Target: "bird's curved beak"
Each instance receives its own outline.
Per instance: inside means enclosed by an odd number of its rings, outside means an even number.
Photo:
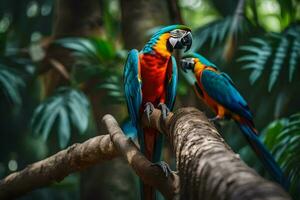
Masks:
[[[187,70],[191,70],[194,71],[194,65],[195,67],[194,59],[192,58],[184,58],[183,60],[182,58],[180,62],[182,70],[185,72],[187,72]]]
[[[185,52],[186,52],[191,48],[192,44],[192,35],[190,31],[187,31],[185,35],[180,38],[170,38],[169,43],[170,41],[170,43],[174,49],[181,49],[185,48]]]
[[[186,47],[186,48],[184,52],[186,52],[191,48],[192,44],[192,36],[191,32],[187,32],[187,34],[182,38],[180,42],[182,43],[182,45]]]

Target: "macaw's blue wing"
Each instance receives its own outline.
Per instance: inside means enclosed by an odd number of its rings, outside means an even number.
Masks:
[[[129,137],[134,140],[135,139],[137,138],[137,128],[136,126],[132,124],[132,122],[130,118],[128,118],[124,120],[121,124],[121,128],[124,133],[127,137]]]
[[[232,112],[237,114],[243,117],[251,122],[252,120],[252,115],[247,104],[247,103],[238,91],[230,78],[227,74],[223,73],[219,73],[209,70],[204,70],[202,73],[201,80],[200,80],[204,88],[208,95],[221,105]]]
[[[168,74],[167,90],[167,94],[166,103],[167,107],[171,110],[173,109],[176,97],[177,84],[178,78],[178,74],[176,62],[175,58],[172,56],[169,62],[168,67],[167,76]]]
[[[129,52],[126,63],[125,62],[124,73],[124,84],[125,94],[127,105],[128,111],[133,125],[139,130],[138,125],[139,117],[139,113],[142,101],[142,97],[141,82],[139,74],[139,52],[135,49],[134,49]],[[143,139],[142,133],[139,133],[141,131],[138,131],[139,140],[143,141],[142,137]]]

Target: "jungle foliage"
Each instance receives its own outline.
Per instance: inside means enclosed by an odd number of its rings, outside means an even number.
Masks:
[[[122,71],[128,50],[123,47],[121,28],[122,19],[120,16],[121,8],[118,0],[102,0],[103,20],[99,22],[104,30],[104,34],[93,35],[89,37],[73,36],[51,39],[56,0],[39,0],[9,1],[5,0],[0,2],[0,117],[1,121],[0,160],[0,178],[73,143],[83,140],[96,134],[97,130],[95,113],[116,106],[121,116],[126,116],[126,107],[124,103]],[[192,27],[194,40],[192,50],[201,53],[230,75],[249,103],[254,114],[258,130],[263,130],[262,139],[292,181],[291,193],[295,196],[300,190],[300,114],[299,80],[300,74],[300,0],[228,0],[224,1],[212,0],[178,0],[183,22]],[[241,134],[231,135],[240,131],[228,121],[222,123],[222,132],[226,140],[243,158],[250,166],[254,167],[263,175],[268,177],[258,160],[249,149]],[[28,196],[37,199],[50,195],[50,199],[60,198],[65,199],[79,199],[79,175],[74,175],[60,183]],[[54,86],[54,91],[46,93],[49,86],[44,80],[46,72],[44,60],[52,62],[51,69],[55,69],[57,76],[62,76],[64,81]],[[47,54],[46,42],[52,48],[62,49],[69,53],[72,63],[68,65]],[[185,101],[193,91],[187,82],[181,79],[177,99],[179,105],[186,105]],[[199,101],[192,97],[189,106],[199,106]],[[65,194],[60,188],[70,191]],[[124,117],[124,128],[128,125]],[[115,194],[122,194],[115,188]],[[149,30],[144,30],[145,35],[149,34]],[[98,94],[96,99],[93,94]]]

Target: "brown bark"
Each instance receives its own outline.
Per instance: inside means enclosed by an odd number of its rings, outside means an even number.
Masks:
[[[150,29],[158,26],[162,26],[166,25],[170,23],[168,10],[168,6],[166,1],[156,0],[121,0],[122,24],[122,32],[126,49],[141,49],[149,39],[149,35],[146,34]]]
[[[75,144],[64,150],[48,158],[28,166],[23,170],[12,174],[0,181],[0,199],[10,199],[18,197],[25,194],[31,190],[45,186],[55,182],[59,182],[68,175],[77,171],[80,171],[105,160],[110,160],[119,156],[123,156],[128,163],[144,182],[157,188],[167,199],[171,199],[179,193],[179,177],[174,173],[166,178],[163,172],[157,167],[150,164],[153,164],[144,157],[133,142],[125,136],[115,119],[110,115],[103,116],[103,121],[109,134],[95,137],[81,144]]]
[[[172,23],[183,24],[182,14],[181,16],[181,14],[178,0],[168,0],[169,11],[170,13],[170,18],[172,22]]]
[[[55,5],[54,21],[53,32],[53,36],[56,38],[72,36],[83,36],[100,35],[102,32],[102,18],[99,0],[56,0]]]
[[[96,137],[80,145],[73,146],[47,159],[34,164],[19,172],[14,173],[0,182],[0,199],[7,199],[21,195],[35,188],[47,185],[55,181],[59,181],[69,173],[82,169],[105,159],[111,159],[117,155],[121,155],[127,160],[129,164],[145,183],[157,188],[168,199],[204,199],[209,200],[222,199],[231,200],[248,199],[281,200],[290,199],[283,189],[276,184],[266,180],[259,176],[256,172],[241,161],[238,155],[234,153],[224,141],[215,128],[207,119],[205,115],[196,109],[192,108],[186,108],[175,111],[174,116],[171,112],[165,121],[162,119],[160,110],[155,110],[150,117],[150,124],[147,117],[143,116],[143,125],[153,127],[160,131],[165,133],[176,155],[179,178],[174,173],[166,179],[158,167],[154,166],[139,152],[137,148],[131,140],[127,139],[112,116],[108,115],[104,116],[103,120],[110,135]]]
[[[66,149],[61,151],[54,155],[48,158],[30,165],[23,170],[19,172],[14,173],[8,176],[4,179],[0,181],[0,199],[11,199],[23,195],[28,192],[34,189],[48,185],[52,183],[61,181],[64,178],[71,173],[77,172],[97,163],[105,160],[109,160],[117,156],[117,152],[112,143],[109,135],[103,135],[90,139],[85,142],[81,144],[75,144]]]
[[[180,109],[170,116],[165,121],[161,120],[160,112],[156,110],[151,117],[151,127],[155,127],[159,130],[165,132],[170,143],[176,155],[177,163],[177,168],[179,172],[180,182],[180,199],[203,199],[210,200],[223,199],[238,200],[243,199],[268,200],[291,199],[284,190],[276,184],[260,177],[254,170],[250,168],[240,159],[239,155],[234,153],[228,145],[224,141],[215,128],[208,120],[206,116],[201,112],[194,108]],[[143,122],[148,122],[145,117]]]

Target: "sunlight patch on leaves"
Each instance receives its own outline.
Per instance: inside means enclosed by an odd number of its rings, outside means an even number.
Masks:
[[[51,131],[55,131],[58,135],[60,149],[66,147],[71,137],[72,128],[75,128],[80,134],[84,134],[88,127],[89,121],[90,107],[89,102],[86,96],[81,92],[72,88],[62,87],[57,90],[55,94],[47,99],[38,106],[35,110],[32,119],[31,124],[32,130],[35,135],[40,135],[45,142],[47,140]]]

